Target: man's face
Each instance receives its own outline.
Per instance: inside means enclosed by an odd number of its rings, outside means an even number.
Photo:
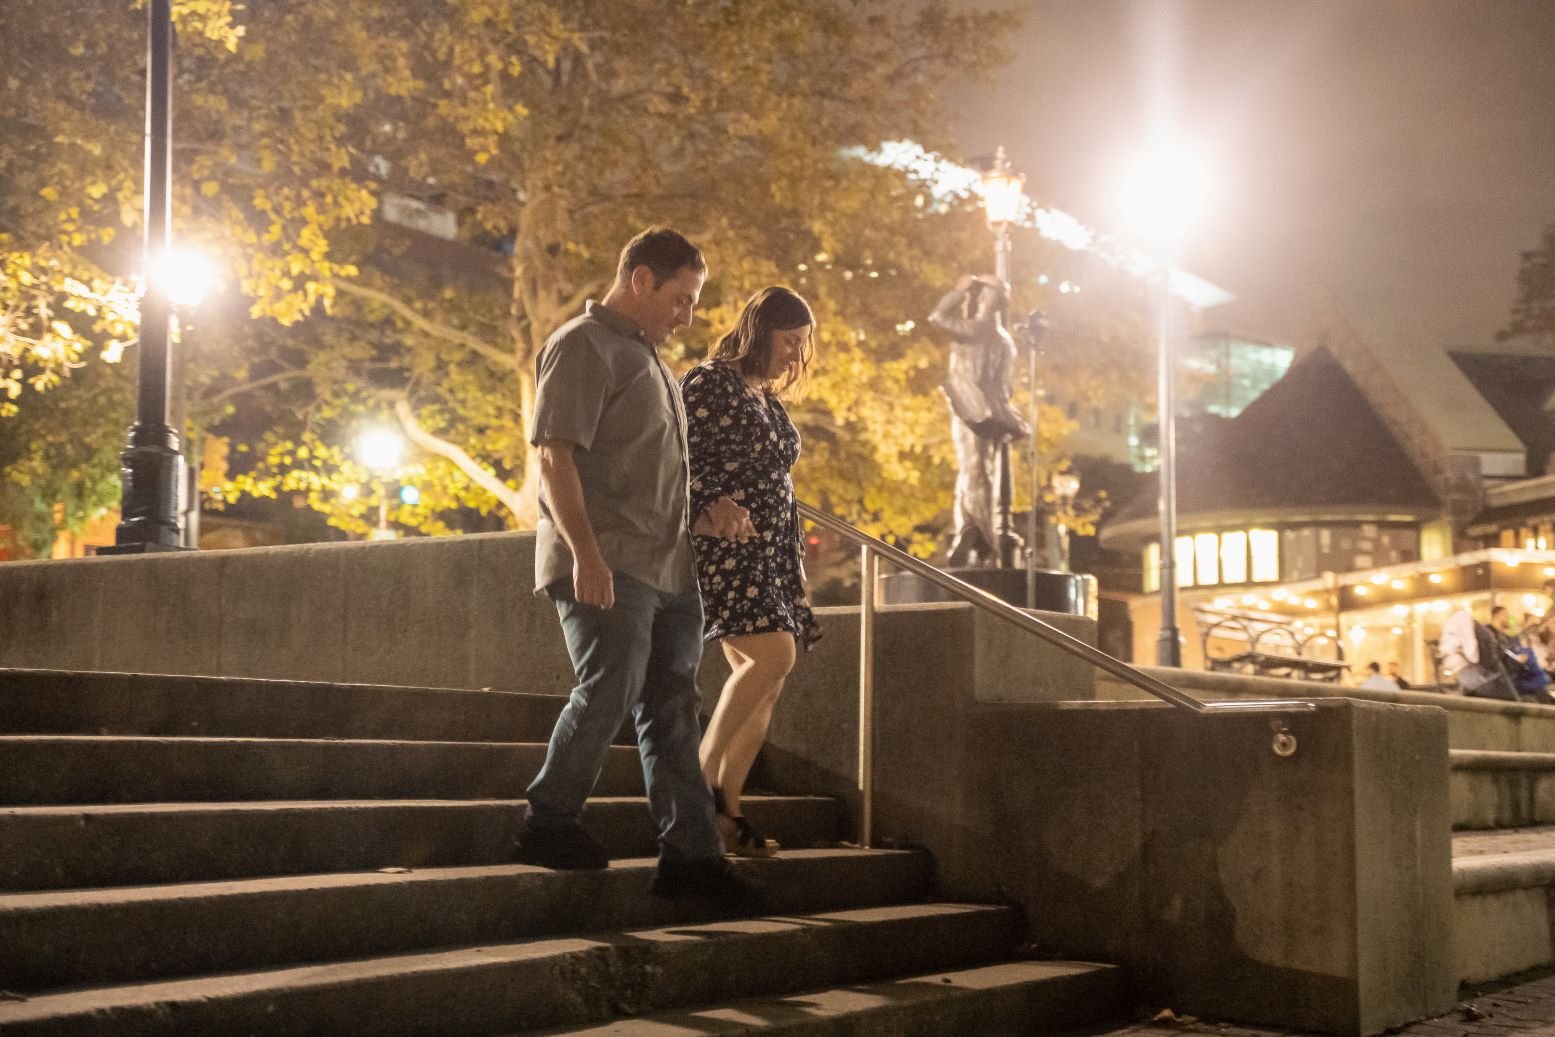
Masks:
[[[1492,617],[1491,623],[1494,628],[1502,632],[1507,632],[1509,628],[1509,613],[1505,611],[1498,611]]]
[[[651,271],[641,266],[634,274],[633,284],[636,303],[634,317],[642,327],[648,341],[655,346],[662,345],[681,327],[689,326],[705,279],[705,274],[690,267],[682,267],[676,275],[654,287]]]

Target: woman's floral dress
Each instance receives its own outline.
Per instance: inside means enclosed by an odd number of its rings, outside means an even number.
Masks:
[[[790,473],[800,451],[800,436],[775,394],[767,392],[763,399],[747,386],[737,365],[709,361],[689,371],[681,381],[687,419],[690,474],[691,512],[696,517],[723,495],[748,509],[757,536],[744,543],[710,536],[696,536],[698,579],[706,616],[706,639],[786,630],[792,633],[806,650],[822,635],[804,592],[802,563],[803,546]]]

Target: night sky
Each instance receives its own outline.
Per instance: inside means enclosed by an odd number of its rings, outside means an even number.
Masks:
[[[1035,198],[1106,230],[1119,225],[1111,198],[1115,171],[1145,127],[1152,102],[1176,103],[1181,124],[1206,141],[1222,178],[1205,229],[1188,250],[1187,267],[1239,296],[1236,302],[1206,313],[1204,324],[1300,345],[1310,342],[1315,316],[1330,298],[1356,327],[1392,348],[1488,342],[1509,314],[1520,251],[1536,246],[1542,228],[1555,220],[1555,0],[1033,0],[1012,61],[989,88],[960,87],[951,96],[965,158],[1004,144]]]

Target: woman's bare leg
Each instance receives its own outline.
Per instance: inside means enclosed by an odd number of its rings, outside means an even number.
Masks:
[[[740,816],[740,798],[744,782],[764,741],[773,706],[795,661],[795,640],[789,632],[726,637],[721,644],[732,669],[701,745],[700,756],[705,780],[722,791],[730,816]]]

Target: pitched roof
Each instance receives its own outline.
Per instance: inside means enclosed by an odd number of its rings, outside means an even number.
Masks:
[[[1448,355],[1524,446],[1527,452],[1527,473],[1543,473],[1555,445],[1555,413],[1545,408],[1555,399],[1555,355],[1453,351]]]
[[[1178,514],[1185,520],[1195,513],[1297,509],[1374,510],[1378,513],[1431,513],[1441,505],[1427,482],[1344,369],[1325,347],[1317,347],[1298,359],[1283,377],[1235,418],[1180,422],[1177,471]],[[1148,518],[1156,512],[1154,485],[1106,521],[1116,524]]]

